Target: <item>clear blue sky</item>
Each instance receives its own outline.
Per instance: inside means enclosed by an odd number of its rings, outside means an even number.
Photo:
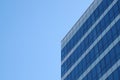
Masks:
[[[94,0],[0,0],[0,80],[61,80],[60,75],[61,64],[60,60],[61,54],[60,52],[61,40],[80,17],[88,7],[91,3]]]

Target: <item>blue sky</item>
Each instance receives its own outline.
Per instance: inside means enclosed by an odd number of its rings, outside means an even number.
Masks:
[[[0,0],[0,80],[61,80],[60,75],[61,64],[60,60],[61,55],[60,51],[61,41],[62,39],[70,29],[85,11],[92,2],[94,0]]]

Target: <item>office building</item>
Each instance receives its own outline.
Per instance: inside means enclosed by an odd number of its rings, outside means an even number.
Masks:
[[[63,39],[61,42],[61,80],[120,80],[120,0],[94,0],[92,4],[90,6],[81,17],[75,24],[65,37]]]

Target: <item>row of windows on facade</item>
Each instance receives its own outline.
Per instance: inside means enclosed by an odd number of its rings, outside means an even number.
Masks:
[[[103,45],[101,45],[101,43],[103,40],[100,41],[99,45],[95,45],[97,46],[95,47],[94,47],[84,59],[78,64],[81,64],[76,67],[81,67],[81,69],[84,68],[84,71],[90,64],[94,63],[92,62],[96,60],[94,59],[98,59],[96,58],[99,57],[102,52],[107,48],[114,39],[110,38],[111,42],[107,43],[106,43]],[[118,35],[117,33],[114,35],[113,35],[115,39],[119,34],[120,36],[120,32]],[[71,63],[67,63],[66,66],[69,66],[70,64]],[[65,66],[64,68],[63,66],[64,70],[68,70]],[[104,39],[107,37],[103,38]],[[111,33],[111,32],[110,31],[110,33]],[[108,32],[108,34],[109,34],[109,33]],[[104,47],[104,45],[105,45],[105,46]],[[99,49],[98,47],[99,46]],[[77,55],[76,54],[76,56],[77,56]],[[72,60],[71,61],[72,63]],[[82,73],[82,70],[81,71]]]
[[[112,67],[117,61],[118,60],[120,59],[120,53],[119,55],[120,51],[119,52],[120,45],[120,41],[119,44],[116,45],[103,59],[93,68],[83,80],[89,80],[87,79],[91,80],[95,79],[96,80],[100,78],[107,70],[108,72],[108,69]],[[84,64],[83,67],[83,69],[81,69],[82,66],[80,67],[81,66],[77,67],[74,71],[73,70],[71,74],[70,72],[70,76],[69,74],[65,80],[74,80],[72,79],[77,80],[78,78],[86,69],[85,68],[84,70],[85,66]]]

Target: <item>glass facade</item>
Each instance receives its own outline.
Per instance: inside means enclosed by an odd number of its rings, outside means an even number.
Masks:
[[[63,40],[62,42],[61,57],[61,80],[120,80],[120,0],[94,0],[94,1],[91,5],[92,7],[96,7],[90,15],[85,21],[86,22],[78,22],[83,24],[80,27],[78,24],[77,26],[79,26],[79,29],[75,31],[75,34],[69,39],[70,38],[66,36],[69,40],[67,41]],[[90,11],[88,7],[89,12],[84,14],[89,14]],[[64,45],[63,47],[63,43],[67,43]],[[72,27],[75,27],[76,25],[74,26]],[[66,35],[71,35],[69,34],[68,34]],[[98,3],[99,1],[99,5]]]

